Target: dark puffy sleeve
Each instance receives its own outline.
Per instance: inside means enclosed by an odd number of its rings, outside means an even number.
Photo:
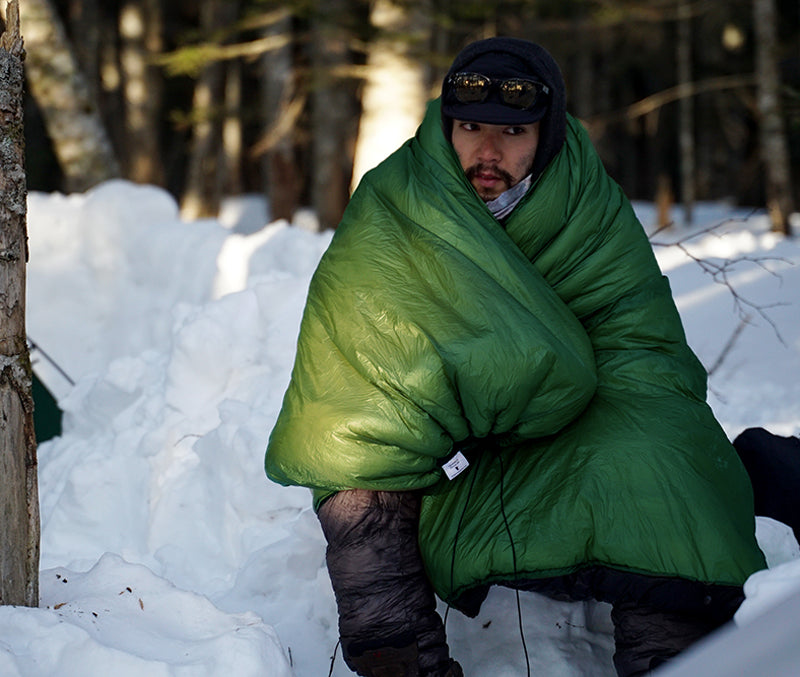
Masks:
[[[419,511],[419,495],[415,492],[388,492],[355,489],[336,493],[319,506],[318,515],[328,544],[326,560],[338,607],[340,636],[345,660],[350,668],[362,675],[373,675],[376,661],[416,664],[419,675],[458,675],[461,671],[450,659],[443,623],[437,612],[434,594],[424,570],[417,542]]]

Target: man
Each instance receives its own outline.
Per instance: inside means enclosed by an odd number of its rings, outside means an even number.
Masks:
[[[327,563],[338,605],[342,646],[347,664],[361,676],[459,676],[462,668],[450,657],[434,594],[468,615],[476,614],[490,584],[500,584],[569,599],[596,599],[612,603],[616,645],[615,664],[620,676],[645,674],[730,618],[742,599],[742,582],[765,563],[755,541],[752,492],[742,465],[705,402],[706,373],[688,347],[667,283],[626,197],[607,175],[580,124],[565,112],[565,87],[556,63],[543,48],[520,39],[494,38],[469,45],[456,58],[415,137],[363,179],[311,283],[291,382],[265,456],[268,475],[277,482],[310,486],[328,544]]]

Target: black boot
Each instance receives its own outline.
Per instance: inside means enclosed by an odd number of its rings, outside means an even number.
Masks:
[[[750,428],[741,433],[733,443],[750,477],[754,493],[755,515],[772,518],[791,527],[796,538],[800,541],[800,438],[777,436],[762,428]]]

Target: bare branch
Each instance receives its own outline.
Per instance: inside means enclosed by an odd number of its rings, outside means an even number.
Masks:
[[[735,287],[731,278],[741,264],[755,265],[781,281],[782,277],[767,265],[776,262],[792,265],[792,261],[779,257],[757,257],[745,255],[729,259],[716,259],[701,257],[693,253],[687,243],[700,236],[711,234],[721,238],[718,229],[729,223],[741,221],[742,219],[730,218],[706,228],[694,231],[672,242],[663,242],[651,241],[652,247],[676,247],[689,259],[697,264],[704,273],[709,275],[715,283],[726,286],[733,300],[734,308],[742,321],[729,343],[734,340],[747,324],[751,324],[751,314],[755,313],[770,325],[778,340],[785,346],[787,345],[777,325],[767,312],[771,309],[787,305],[786,303],[758,304],[740,293]],[[667,227],[659,227],[649,238],[664,231]],[[731,348],[727,346],[723,352],[722,359]],[[718,358],[713,369],[717,368],[721,360]],[[745,221],[750,218],[752,213],[743,220]]]
[[[715,361],[707,370],[707,375],[712,376],[723,363],[725,359],[732,349],[743,330],[750,323],[750,316],[744,316],[740,321],[736,328],[729,338],[722,350]]]
[[[590,127],[603,126],[611,123],[634,119],[652,112],[668,104],[686,97],[693,97],[703,93],[722,90],[756,86],[756,79],[754,74],[741,74],[720,76],[693,82],[682,83],[646,97],[622,109],[604,114],[597,115],[585,121]]]

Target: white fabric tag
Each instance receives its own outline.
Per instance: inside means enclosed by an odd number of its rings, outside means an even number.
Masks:
[[[469,463],[464,455],[459,450],[452,458],[445,463],[442,467],[449,480],[452,480],[466,469],[469,465]]]

